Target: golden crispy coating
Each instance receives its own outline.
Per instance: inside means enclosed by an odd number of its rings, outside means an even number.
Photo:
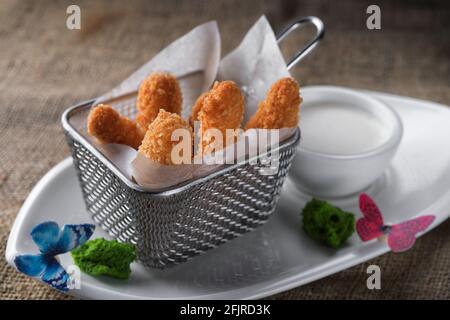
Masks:
[[[136,120],[139,126],[144,133],[146,132],[149,125],[157,116],[161,108],[169,112],[180,114],[182,106],[182,94],[177,79],[169,73],[158,72],[152,74],[142,82],[139,88],[137,100],[137,104],[138,114]]]
[[[190,143],[192,147],[192,137],[193,139],[192,131],[188,123],[175,113],[166,112],[165,110],[161,109],[156,118],[149,126],[141,145],[138,151],[150,159],[159,163],[168,165],[173,164],[171,157],[172,148],[180,142],[176,141],[172,141],[171,137],[174,130],[179,129],[185,129],[189,130],[191,139]]]
[[[88,119],[87,130],[88,128],[88,134],[96,138],[100,143],[112,143],[125,144],[137,149],[143,139],[143,135],[135,123],[126,117],[122,116],[114,109],[108,105],[100,104],[91,110]]]
[[[265,100],[259,104],[257,112],[252,116],[246,125],[245,129],[255,128],[270,129],[278,129],[286,127],[296,127],[299,121],[298,117],[301,100],[298,83],[293,78],[287,77],[279,80],[273,84],[268,93]]]
[[[194,122],[197,121],[198,121],[198,114],[202,108],[208,92],[206,92],[201,95],[198,98],[195,103],[191,112],[191,115],[189,119],[189,123],[193,129],[194,127]]]
[[[214,138],[208,130],[211,129],[218,129],[222,133],[223,139],[223,147],[227,146],[226,135],[226,129],[239,129],[241,124],[244,112],[244,98],[238,86],[233,81],[224,81],[220,82],[216,82],[211,90],[206,95],[199,112],[198,113],[198,119],[200,122],[200,135],[201,139],[200,146],[200,150],[202,154],[210,153],[213,142],[214,144]]]

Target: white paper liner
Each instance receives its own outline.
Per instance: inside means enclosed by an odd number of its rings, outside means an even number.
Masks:
[[[237,48],[220,61],[220,35],[216,21],[202,24],[172,43],[119,85],[96,100],[95,104],[132,92],[137,91],[140,83],[151,73],[157,71],[166,71],[175,75],[180,83],[183,97],[183,109],[182,116],[187,119],[198,96],[209,89],[215,80],[231,80],[237,83],[243,92],[246,101],[243,126],[256,111],[259,103],[264,99],[271,85],[282,77],[290,76],[271,27],[265,16],[262,16],[252,27]],[[86,137],[125,175],[136,182],[143,188],[150,191],[160,191],[189,180],[205,176],[221,168],[224,164],[196,164],[164,165],[150,160],[132,148],[124,145],[112,144],[100,145],[91,137]],[[263,149],[269,147],[258,137],[267,135],[267,130],[256,129],[254,134],[246,134],[247,144],[246,154],[254,154],[258,149]],[[236,158],[230,159],[230,150],[237,147],[232,145],[213,155],[217,158],[222,157],[222,162],[236,162]],[[295,128],[287,128],[279,131],[279,144],[294,133]],[[211,163],[210,155],[203,159],[205,163]]]

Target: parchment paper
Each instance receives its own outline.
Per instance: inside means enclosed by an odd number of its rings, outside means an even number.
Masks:
[[[264,15],[251,27],[239,46],[220,61],[220,36],[217,23],[213,21],[200,25],[187,34],[172,43],[115,88],[98,98],[96,103],[103,102],[130,92],[136,91],[143,80],[151,73],[157,71],[167,71],[173,73],[179,81],[183,97],[183,110],[182,115],[186,120],[189,116],[193,105],[197,97],[202,93],[209,90],[214,81],[231,80],[237,83],[243,92],[246,101],[243,125],[256,112],[258,103],[264,99],[269,88],[274,82],[283,77],[290,76],[271,27]],[[95,144],[125,175],[133,179],[141,186],[148,190],[157,191],[166,189],[177,184],[209,174],[224,165],[210,160],[211,156],[204,157],[204,164],[197,164],[163,165],[152,161],[130,147],[116,144],[98,145],[93,139],[89,137],[90,142]],[[244,135],[239,139],[238,144],[247,139],[247,153],[254,153],[258,148],[267,147],[267,142],[258,138],[260,134],[267,135],[267,130],[257,130],[251,134]],[[215,160],[222,158],[224,163],[229,163],[231,151],[235,149],[236,145],[231,145],[214,155]],[[281,142],[294,132],[295,128],[286,128],[277,133]],[[217,164],[207,164],[213,162]]]

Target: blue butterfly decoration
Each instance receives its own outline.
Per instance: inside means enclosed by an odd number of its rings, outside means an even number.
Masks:
[[[19,271],[29,276],[38,277],[44,282],[57,289],[63,291],[69,291],[68,285],[69,275],[55,257],[60,254],[66,253],[83,244],[89,239],[95,230],[95,226],[91,224],[84,224],[74,225],[66,224],[61,230],[56,222],[48,221],[37,225],[32,229],[31,234],[32,239],[39,249],[40,253],[35,255],[31,254],[21,255],[16,256],[14,261],[16,266]]]

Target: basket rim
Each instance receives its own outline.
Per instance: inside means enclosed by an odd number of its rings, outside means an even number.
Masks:
[[[120,181],[130,188],[138,192],[148,194],[165,196],[178,193],[187,190],[196,185],[214,178],[234,169],[245,165],[248,163],[265,156],[269,151],[233,164],[226,164],[220,169],[203,177],[183,182],[180,183],[162,190],[149,190],[141,186],[124,175],[118,167],[105,156],[92,144],[81,135],[70,123],[70,117],[75,113],[87,108],[91,108],[96,99],[91,99],[72,106],[66,109],[61,116],[61,121],[64,131],[71,136],[71,138],[80,143],[99,159]],[[294,134],[280,144],[277,148],[271,151],[278,151],[293,146],[297,145],[300,139],[301,135],[299,127],[297,127]]]

